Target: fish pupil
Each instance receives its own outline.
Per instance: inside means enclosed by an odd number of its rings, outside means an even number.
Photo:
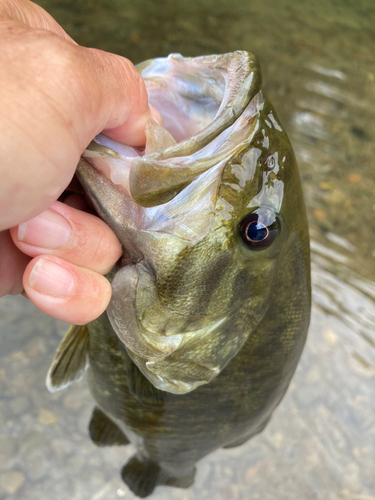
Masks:
[[[267,228],[264,224],[261,223],[256,221],[253,221],[248,224],[246,233],[246,237],[247,237],[249,241],[263,241],[268,236],[269,232]]]
[[[257,250],[263,249],[271,245],[271,244],[279,233],[281,225],[278,218],[272,210],[264,207],[260,207],[245,217],[240,224],[239,229],[240,235],[243,241],[250,249]]]

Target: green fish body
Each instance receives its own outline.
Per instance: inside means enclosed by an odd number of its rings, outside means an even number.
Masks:
[[[138,496],[145,497],[159,484],[186,487],[192,485],[196,462],[216,448],[238,446],[263,430],[287,389],[303,349],[310,318],[310,273],[308,229],[298,170],[291,145],[271,105],[262,95],[260,69],[254,56],[244,51],[218,56],[187,58],[177,55],[145,62],[138,67],[147,85],[150,101],[163,115],[164,127],[151,123],[146,130],[147,142],[145,152],[117,144],[100,135],[87,149],[77,169],[78,178],[98,213],[116,233],[124,248],[124,256],[111,274],[113,297],[106,313],[85,327],[72,327],[64,338],[49,372],[47,384],[51,390],[57,390],[80,378],[86,370],[90,390],[97,403],[90,425],[90,436],[98,446],[133,444],[137,452],[123,468],[122,478]]]

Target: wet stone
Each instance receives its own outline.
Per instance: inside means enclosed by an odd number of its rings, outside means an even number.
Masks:
[[[22,473],[15,471],[8,471],[0,474],[0,494],[5,493],[14,494],[20,489],[23,484],[25,479]]]

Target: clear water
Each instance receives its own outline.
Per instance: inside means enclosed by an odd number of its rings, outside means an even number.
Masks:
[[[192,500],[375,500],[375,103],[375,3],[371,0],[214,0],[138,0],[132,3],[124,0],[44,0],[40,2],[79,43],[123,54],[134,62],[175,52],[188,56],[224,52],[239,49],[251,50],[259,56],[264,76],[264,92],[276,108],[295,148],[303,183],[312,237],[313,313],[308,341],[295,377],[285,398],[265,431],[243,447],[217,451],[200,462],[194,486],[187,491],[158,487],[152,498]],[[94,404],[83,382],[52,396],[45,388],[44,381],[52,356],[67,326],[43,315],[22,297],[7,297],[0,300],[0,499],[96,500],[134,497],[119,478],[119,470],[133,451],[129,448],[98,449],[89,440],[86,427]]]

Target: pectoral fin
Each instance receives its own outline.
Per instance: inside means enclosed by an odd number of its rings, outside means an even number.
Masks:
[[[88,348],[89,334],[86,325],[81,326],[71,325],[60,344],[47,375],[46,384],[49,391],[54,392],[64,388],[74,382],[82,379],[88,365]]]

